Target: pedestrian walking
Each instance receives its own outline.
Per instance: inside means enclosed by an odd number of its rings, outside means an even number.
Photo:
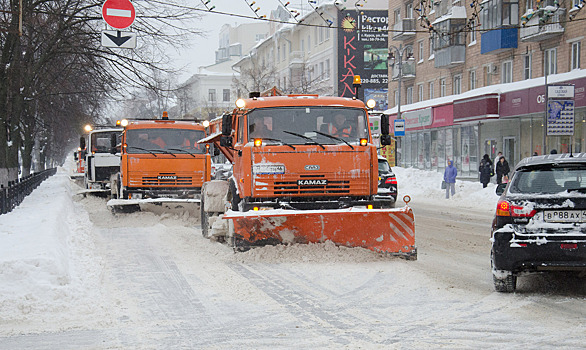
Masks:
[[[493,168],[493,164],[488,155],[489,154],[485,154],[482,159],[480,163],[479,169],[480,177],[480,181],[483,185],[483,188],[486,188],[488,183],[490,182],[490,178],[494,175]]]
[[[448,160],[448,165],[445,170],[444,173],[444,180],[446,184],[446,198],[447,200],[450,196],[450,192],[453,197],[455,193],[455,185],[457,174],[457,168],[453,165],[453,161],[452,160]]]
[[[502,156],[496,165],[497,184],[499,184],[503,183],[503,177],[506,181],[504,182],[508,182],[508,175],[510,171],[509,165],[507,161],[504,156]]]

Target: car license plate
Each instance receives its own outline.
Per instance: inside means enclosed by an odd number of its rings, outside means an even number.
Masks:
[[[571,222],[569,223],[578,222],[586,222],[586,210],[553,210],[549,211],[544,211],[544,220],[547,222]]]

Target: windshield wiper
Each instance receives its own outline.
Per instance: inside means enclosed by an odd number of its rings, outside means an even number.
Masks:
[[[314,144],[319,146],[323,149],[325,149],[325,147],[321,144],[314,140],[304,135],[289,131],[285,130],[283,132],[288,134],[296,136],[302,138],[311,142],[311,144]]]
[[[295,150],[297,149],[292,145],[287,143],[286,143],[281,140],[273,138],[271,138],[261,137],[262,140],[267,140],[272,141],[279,142],[286,146],[288,146]]]
[[[140,150],[145,151],[155,156],[156,157],[158,156],[152,151],[154,150],[149,150],[147,149],[135,146],[127,146],[127,148],[132,148]]]
[[[316,133],[334,140],[342,141],[343,142],[347,145],[353,150],[354,150],[354,147],[349,143],[345,140],[341,138],[339,138],[329,134],[314,130]]]
[[[192,153],[186,150],[174,148],[168,148],[168,150],[175,151],[177,151],[187,153],[191,155],[191,156],[195,158],[196,156]]]

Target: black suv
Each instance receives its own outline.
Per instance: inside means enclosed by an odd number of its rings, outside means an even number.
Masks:
[[[586,271],[586,153],[579,154],[560,154],[530,157],[524,159],[517,164],[508,184],[498,185],[496,192],[501,196],[498,202],[492,228],[492,241],[491,258],[494,286],[498,292],[512,292],[516,290],[517,275],[527,272],[556,271]]]
[[[397,181],[396,177],[386,159],[380,155],[378,158],[378,172],[379,176],[378,187],[378,192],[377,196],[388,198],[389,197],[393,198],[393,202],[396,202],[397,197],[398,193],[397,185]]]

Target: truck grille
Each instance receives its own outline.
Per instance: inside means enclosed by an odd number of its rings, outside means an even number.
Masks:
[[[192,186],[194,183],[194,177],[190,176],[180,176],[173,173],[161,173],[157,175],[146,176],[142,176],[141,181],[141,186],[149,187],[152,186],[182,186],[180,187],[188,186]]]
[[[363,195],[368,192],[369,184],[368,178],[362,175],[354,177],[348,176],[343,177],[330,175],[300,175],[290,174],[292,175],[274,176],[276,175],[266,176],[259,176],[255,177],[254,194],[260,196],[316,196],[325,195],[334,196]],[[297,180],[319,180],[322,179],[328,180],[325,185],[317,185],[313,184],[307,185],[299,185]]]

